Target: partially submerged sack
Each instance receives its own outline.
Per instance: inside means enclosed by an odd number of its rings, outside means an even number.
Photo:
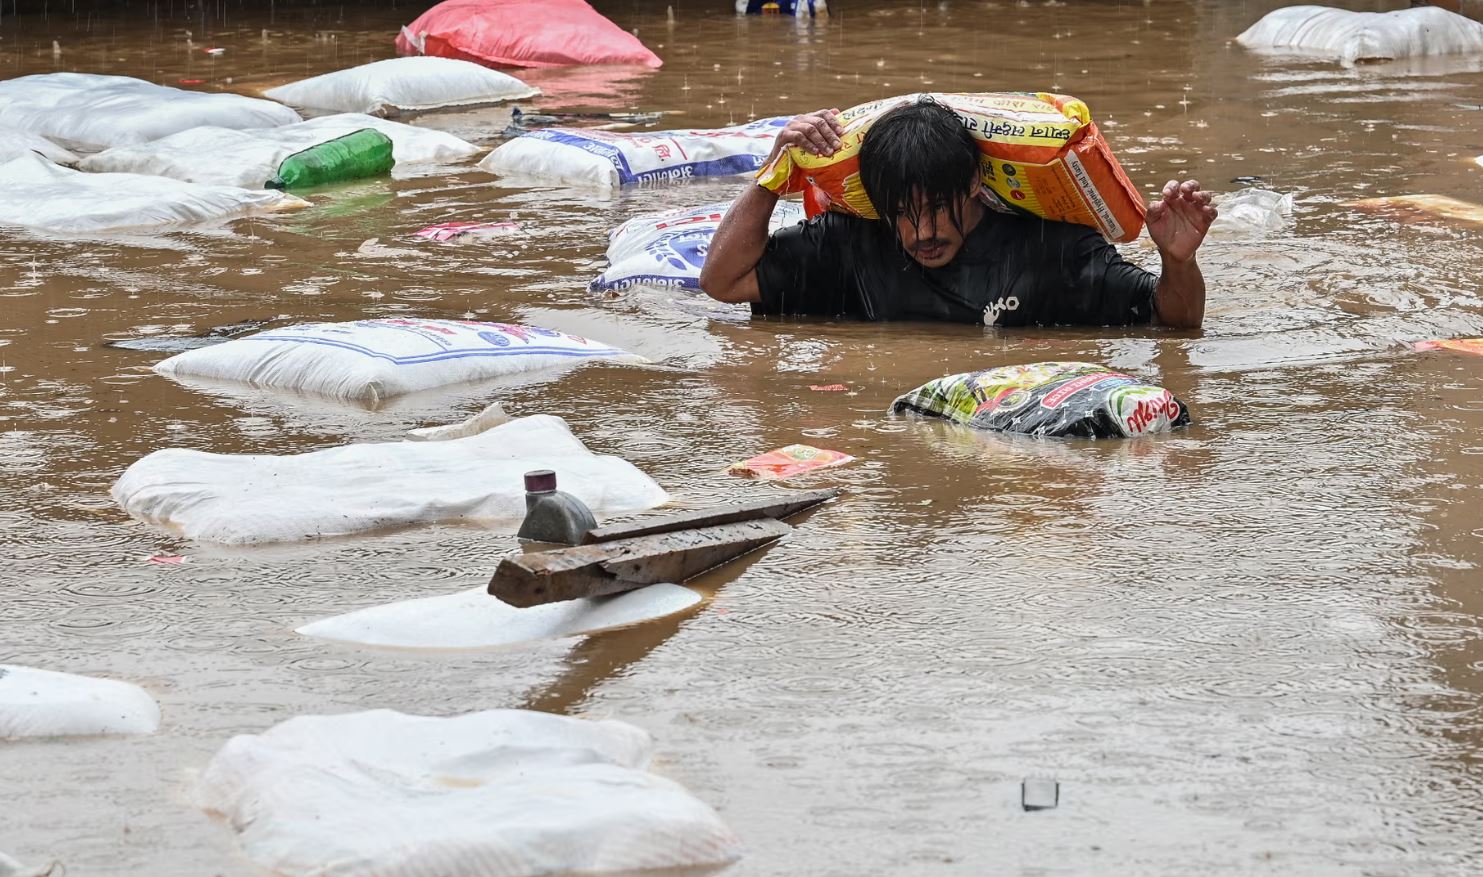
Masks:
[[[401,395],[522,372],[570,365],[596,359],[642,361],[641,357],[599,342],[539,327],[466,321],[387,318],[340,323],[313,323],[274,329],[171,357],[157,364],[153,370],[168,377],[193,377],[326,397],[373,406]]]
[[[79,167],[92,172],[112,171],[151,174],[194,182],[262,188],[286,158],[310,147],[364,129],[374,129],[391,139],[393,157],[398,165],[455,162],[479,152],[478,147],[446,132],[400,123],[356,113],[327,116],[271,129],[241,131],[211,127],[194,128],[150,143],[113,148],[84,159]]]
[[[622,458],[592,454],[559,417],[539,415],[513,420],[468,437],[444,440],[353,444],[294,455],[222,454],[175,448],[155,451],[131,465],[112,487],[112,497],[131,516],[199,541],[240,545],[334,537],[426,523],[470,523],[514,533],[526,512],[523,473],[538,469],[554,470],[564,488],[601,515],[644,510],[665,503],[669,496],[652,479]]]
[[[0,740],[28,737],[96,735],[149,734],[157,730],[160,718],[159,706],[151,696],[137,686],[124,682],[35,669],[13,665],[0,665]]]
[[[397,54],[434,56],[466,60],[492,66],[517,67],[554,67],[590,64],[624,64],[658,68],[664,63],[635,37],[600,14],[584,0],[444,0],[401,29],[396,41]]]
[[[265,183],[266,188],[286,190],[311,187],[379,176],[389,174],[395,163],[392,142],[386,135],[373,129],[367,128],[313,146],[285,158],[272,178]]]
[[[31,75],[0,81],[0,124],[42,135],[76,150],[95,151],[118,145],[143,143],[203,125],[234,129],[268,128],[301,121],[296,111],[274,102],[232,94],[211,94],[161,86],[130,77],[74,73],[54,73]]]
[[[1280,8],[1269,13],[1236,38],[1237,42],[1248,49],[1275,54],[1310,55],[1338,61],[1347,66],[1364,61],[1376,61],[1428,56],[1483,53],[1483,24],[1433,5],[1388,12],[1358,12],[1313,5]]]
[[[291,106],[341,112],[376,114],[399,110],[411,111],[524,99],[540,94],[539,90],[514,77],[468,61],[433,57],[406,57],[383,60],[310,78],[264,91],[265,96]]]
[[[294,717],[258,735],[234,736],[212,759],[195,784],[196,803],[230,824],[247,856],[268,871],[286,877],[514,877],[618,871],[625,873],[723,865],[740,857],[740,843],[712,809],[675,782],[647,772],[654,743],[645,731],[623,722],[585,720],[526,710],[493,710],[442,718],[378,710],[351,714]]]
[[[959,374],[936,379],[894,400],[891,413],[912,412],[944,418],[977,428],[1032,435],[1095,438],[1117,438],[1164,432],[1189,424],[1189,410],[1165,388],[1140,383],[1137,379],[1094,364],[1073,362],[1047,362]]]
[[[58,164],[74,164],[79,160],[77,155],[37,134],[11,128],[0,128],[0,165],[16,158],[36,155]]]
[[[86,173],[61,167],[33,154],[0,165],[0,224],[61,233],[87,233],[158,229],[222,221],[307,207],[307,201],[279,192],[197,184],[137,174],[113,173]]]
[[[864,138],[874,121],[888,111],[928,96],[955,112],[972,133],[980,151],[980,170],[986,193],[1001,207],[1023,210],[1043,218],[1097,228],[1109,241],[1128,242],[1139,236],[1146,210],[1144,201],[1122,169],[1082,101],[1072,97],[1046,93],[953,94],[904,95],[860,105],[843,112],[839,120],[845,129],[842,148],[832,156],[813,155],[795,146],[786,149],[757,176],[760,185],[780,194],[801,193],[813,186],[828,198],[831,209],[867,218],[879,216],[865,192],[859,176],[859,153]]]
[[[557,127],[528,132],[496,148],[478,164],[480,168],[493,173],[523,176],[547,181],[611,187],[681,181],[692,178],[754,173],[762,166],[787,118],[770,118],[728,128],[662,131],[640,134]]]
[[[606,255],[610,266],[588,285],[589,292],[621,291],[638,285],[644,285],[698,290],[700,273],[712,239],[731,202],[726,202],[638,216],[626,221],[611,233]],[[770,231],[797,224],[805,218],[801,205],[781,200],[774,210],[769,223]]]

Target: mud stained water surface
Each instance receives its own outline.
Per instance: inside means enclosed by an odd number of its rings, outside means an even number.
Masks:
[[[678,292],[589,296],[611,226],[636,213],[731,198],[747,184],[736,180],[619,192],[509,185],[466,164],[325,191],[300,213],[151,236],[68,240],[0,229],[0,662],[133,680],[162,702],[163,728],[153,737],[0,743],[0,848],[25,861],[63,860],[69,874],[254,875],[229,832],[191,807],[187,782],[226,739],[299,715],[385,707],[434,716],[513,705],[634,722],[658,738],[656,767],[714,805],[748,845],[735,876],[893,874],[1473,874],[1483,868],[1480,597],[1483,358],[1409,349],[1417,339],[1483,335],[1483,230],[1449,219],[1397,219],[1345,206],[1356,199],[1430,192],[1483,201],[1483,61],[1362,65],[1258,59],[1230,42],[1274,2],[839,2],[828,21],[733,17],[727,0],[596,4],[666,59],[657,72],[586,68],[529,72],[539,111],[663,112],[666,127],[715,126],[920,90],[1053,90],[1083,97],[1141,190],[1187,175],[1223,192],[1244,176],[1297,197],[1295,224],[1265,238],[1212,237],[1201,253],[1211,292],[1205,331],[1060,331],[764,320]],[[681,616],[600,635],[501,651],[425,655],[324,644],[293,633],[303,622],[381,603],[478,587],[516,540],[506,532],[446,526],[255,550],[210,548],[131,522],[107,492],[124,467],[159,447],[276,454],[400,436],[407,428],[459,420],[498,398],[515,414],[558,413],[593,450],[627,457],[690,506],[750,496],[756,487],[722,474],[727,463],[798,441],[849,452],[859,461],[798,482],[848,490],[770,551],[698,582],[709,599]],[[338,320],[397,315],[527,322],[587,334],[646,355],[654,366],[596,366],[372,412],[186,389],[149,371],[164,354],[101,347],[107,339],[195,331],[245,320]],[[0,16],[0,76],[74,69],[243,93],[384,57],[418,5],[227,4],[39,8]],[[1048,359],[1099,361],[1167,385],[1193,407],[1195,425],[1174,435],[1123,442],[1017,440],[883,414],[894,396],[941,374]],[[452,220],[520,222],[525,233],[463,246],[412,240],[409,231]],[[471,109],[410,119],[497,146],[510,110]],[[1018,783],[1029,775],[1061,781],[1059,809],[1022,813]],[[1146,237],[1124,251],[1155,268]],[[182,566],[145,563],[158,553],[187,555]]]

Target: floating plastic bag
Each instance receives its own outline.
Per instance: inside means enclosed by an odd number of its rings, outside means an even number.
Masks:
[[[58,164],[74,164],[79,160],[77,155],[39,135],[25,131],[8,128],[0,128],[0,165],[16,158],[36,155]]]
[[[637,216],[625,222],[612,232],[606,255],[610,266],[588,285],[589,292],[620,291],[639,285],[699,290],[699,276],[713,236],[731,203],[727,202]],[[805,219],[801,205],[781,200],[774,210],[769,225],[771,231],[799,223]]]
[[[34,669],[12,665],[0,665],[0,739],[53,736],[151,734],[158,729],[160,710],[155,700],[140,687],[124,682]]]
[[[392,142],[386,135],[373,129],[364,129],[321,143],[286,157],[273,177],[265,183],[266,188],[281,189],[307,188],[389,174],[395,163]]]
[[[0,124],[41,135],[76,150],[95,151],[113,146],[143,143],[202,125],[233,129],[269,128],[302,120],[291,108],[270,101],[231,94],[211,94],[161,86],[129,77],[74,73],[36,74],[0,81]]]
[[[299,628],[298,634],[319,639],[373,646],[440,651],[495,648],[548,639],[572,637],[660,618],[687,609],[700,601],[700,594],[675,584],[656,584],[611,597],[563,601],[525,608],[515,608],[490,595],[485,586],[450,595],[402,601],[320,620]]]
[[[1399,59],[1424,56],[1483,53],[1483,24],[1437,7],[1421,7],[1388,12],[1356,12],[1313,5],[1286,7],[1269,13],[1236,38],[1237,42],[1248,49],[1277,54],[1311,55],[1338,61],[1347,66],[1357,62]]]
[[[401,29],[395,45],[400,55],[425,55],[460,59],[498,67],[555,67],[592,64],[624,64],[658,68],[664,63],[632,34],[617,26],[582,0],[444,0]]]
[[[168,377],[193,377],[320,396],[372,406],[404,394],[596,359],[638,361],[643,358],[601,343],[551,330],[517,325],[464,321],[389,318],[341,323],[313,323],[274,329],[175,356],[156,364],[155,371]]]
[[[272,129],[240,131],[208,127],[195,128],[146,144],[114,148],[82,160],[81,169],[93,172],[126,172],[158,175],[194,182],[262,188],[289,156],[324,142],[368,128],[381,132],[392,140],[394,160],[401,165],[456,162],[479,152],[478,147],[443,131],[408,125],[361,114],[338,114]]]
[[[672,781],[646,772],[654,744],[643,730],[617,721],[590,721],[525,710],[492,710],[445,718],[411,716],[385,709],[360,713],[292,718],[259,735],[234,736],[213,758],[196,783],[195,798],[203,809],[222,816],[235,831],[246,855],[267,870],[285,877],[515,877],[723,865],[740,857],[740,843],[712,809]]]
[[[61,167],[33,154],[0,165],[0,224],[61,233],[87,233],[153,229],[227,220],[307,207],[309,202],[280,192],[203,185],[136,174],[114,173],[86,173]]]
[[[780,480],[816,470],[845,464],[854,460],[852,456],[840,452],[799,444],[795,444],[762,454],[732,465],[728,470],[730,474],[763,480]]]
[[[1096,438],[1128,437],[1168,431],[1190,423],[1188,409],[1165,388],[1143,384],[1134,378],[1094,364],[1074,362],[1049,362],[998,368],[943,377],[930,382],[893,401],[891,413],[912,412],[941,417],[977,428],[1033,435]]]
[[[1283,231],[1291,222],[1293,213],[1293,196],[1263,189],[1244,189],[1216,197],[1215,204],[1219,209],[1219,215],[1210,230],[1212,234],[1234,236],[1253,236]]]
[[[347,535],[423,523],[446,522],[472,523],[514,533],[525,513],[524,473],[536,469],[553,469],[565,488],[599,514],[644,510],[665,503],[669,496],[650,478],[622,458],[593,455],[558,417],[539,415],[513,420],[462,439],[354,444],[294,455],[217,454],[185,449],[159,450],[132,464],[112,487],[112,497],[131,516],[200,541],[237,545],[293,541]]]
[[[874,121],[890,110],[928,96],[956,112],[973,135],[981,152],[981,176],[986,193],[1000,203],[1049,219],[1097,228],[1110,241],[1129,242],[1139,235],[1146,210],[1144,200],[1123,171],[1082,101],[1068,96],[1045,93],[988,93],[984,94],[912,94],[859,105],[843,112],[839,120],[845,129],[842,148],[832,156],[811,155],[800,148],[790,146],[758,174],[758,183],[780,194],[803,193],[812,186],[827,197],[831,209],[867,218],[878,217],[859,178],[859,154],[863,139]]]
[[[781,127],[789,121],[784,118],[771,118],[733,127],[707,130],[676,130],[639,134],[556,127],[528,132],[498,147],[481,161],[478,167],[492,173],[516,175],[554,182],[610,187],[681,181],[693,178],[755,173],[766,159]]]
[[[1446,350],[1474,355],[1483,356],[1483,338],[1461,338],[1459,339],[1429,340],[1417,342],[1412,346],[1415,351],[1427,351]]]
[[[412,237],[441,243],[445,242],[471,240],[485,240],[519,233],[522,229],[517,222],[498,222],[488,223],[466,222],[447,222],[426,227],[414,233]]]
[[[524,99],[539,95],[540,91],[511,76],[468,61],[433,57],[408,57],[383,60],[314,77],[267,90],[265,96],[291,106],[353,113],[382,114],[388,111],[411,111]]]

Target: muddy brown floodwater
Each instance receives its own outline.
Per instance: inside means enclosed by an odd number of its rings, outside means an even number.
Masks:
[[[653,2],[598,3],[667,60],[659,72],[535,71],[543,109],[668,111],[667,122],[706,127],[917,90],[1053,89],[1085,98],[1140,188],[1191,175],[1220,192],[1245,175],[1298,196],[1295,228],[1261,240],[1211,239],[1201,256],[1212,287],[1205,331],[1074,331],[760,321],[671,292],[589,297],[608,228],[636,212],[732,197],[739,180],[617,193],[506,186],[468,163],[445,174],[350,185],[296,215],[139,239],[60,240],[0,230],[0,661],[137,681],[161,700],[165,724],[154,737],[0,744],[0,848],[25,861],[63,860],[69,876],[258,874],[184,794],[187,780],[227,738],[303,714],[385,707],[432,715],[518,705],[637,723],[658,738],[658,767],[717,808],[749,846],[734,876],[892,874],[1476,874],[1483,866],[1480,592],[1483,359],[1408,350],[1411,340],[1483,334],[1481,230],[1442,220],[1403,223],[1345,206],[1356,198],[1432,191],[1476,200],[1483,191],[1483,60],[1341,67],[1253,58],[1229,40],[1277,2],[839,2],[830,21],[733,18],[728,0]],[[162,446],[276,454],[399,435],[405,428],[461,418],[496,397],[517,413],[559,413],[594,450],[625,456],[691,504],[743,496],[749,487],[720,473],[728,462],[799,440],[850,452],[860,461],[802,483],[849,489],[772,551],[700,583],[711,599],[676,619],[513,651],[428,656],[327,645],[293,633],[304,621],[386,602],[476,587],[515,542],[507,535],[447,526],[247,552],[189,544],[130,521],[107,496],[123,467]],[[205,396],[150,373],[158,354],[100,347],[106,339],[281,316],[302,322],[403,314],[524,321],[591,334],[659,360],[659,367],[593,367],[487,392],[449,411],[391,407],[374,413]],[[0,18],[0,76],[75,69],[243,92],[392,55],[392,37],[422,6],[142,5],[126,10],[51,10]],[[943,373],[1052,358],[1098,360],[1166,384],[1194,407],[1195,426],[1176,435],[1127,442],[1023,441],[882,414],[894,395]],[[513,219],[530,233],[473,246],[410,245],[403,235],[435,221]],[[504,127],[498,110],[416,118],[490,146]],[[1018,809],[1019,780],[1038,774],[1061,780],[1061,807],[1030,815]],[[215,60],[185,46],[184,32],[228,51]],[[143,563],[159,551],[189,554],[182,567]],[[1126,249],[1135,260],[1155,262],[1146,239]],[[847,383],[848,395],[809,392],[821,383]]]

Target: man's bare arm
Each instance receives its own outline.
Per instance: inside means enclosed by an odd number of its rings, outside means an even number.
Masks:
[[[777,194],[754,184],[735,202],[722,220],[712,240],[699,279],[700,287],[715,300],[732,303],[756,302],[760,299],[756,268],[766,250],[770,218],[778,200]],[[795,117],[780,132],[774,144],[769,163],[787,146],[798,146],[815,155],[832,155],[840,146],[843,129],[837,119],[838,110],[823,110]]]
[[[1206,297],[1206,285],[1195,255],[1218,212],[1211,204],[1210,194],[1202,191],[1197,180],[1183,181],[1170,181],[1148,209],[1147,226],[1150,237],[1157,247],[1162,261],[1162,271],[1154,296],[1154,311],[1159,323],[1175,328],[1198,329],[1202,326]]]

